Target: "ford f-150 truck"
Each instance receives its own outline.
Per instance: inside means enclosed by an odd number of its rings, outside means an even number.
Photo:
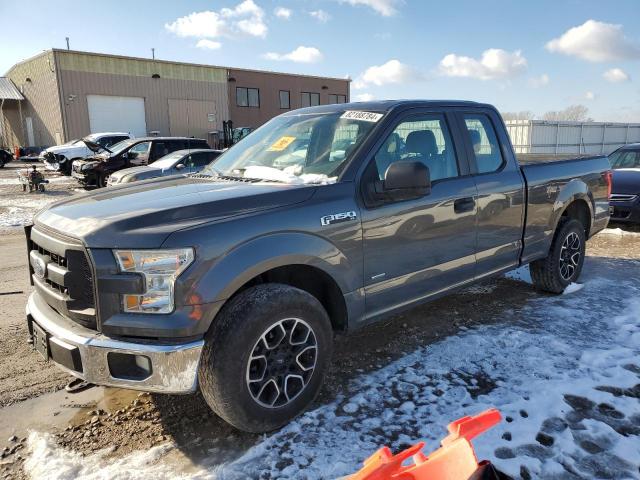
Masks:
[[[224,420],[245,431],[262,432],[278,428],[303,411],[318,393],[331,358],[333,332],[358,328],[406,308],[439,297],[471,283],[529,263],[535,287],[556,294],[578,279],[583,265],[586,240],[608,224],[611,177],[606,156],[519,166],[500,116],[493,106],[461,101],[382,101],[311,107],[282,114],[249,135],[198,174],[137,182],[63,200],[37,213],[33,226],[26,229],[33,290],[25,310],[35,349],[73,375],[95,384],[169,393],[190,393],[199,389],[210,407]]]

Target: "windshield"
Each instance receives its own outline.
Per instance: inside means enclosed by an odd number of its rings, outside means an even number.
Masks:
[[[614,169],[627,168],[640,168],[640,150],[618,150],[609,156],[609,160],[612,168]]]
[[[131,145],[137,140],[133,139],[127,139],[119,142],[115,144],[110,147],[108,147],[111,152],[115,154],[117,154],[124,150]]]
[[[218,175],[275,181],[287,183],[333,183],[347,164],[356,147],[360,145],[383,114],[339,111],[341,112],[278,116],[253,132],[210,164],[203,172],[212,175]]]
[[[158,168],[162,169],[169,168],[173,167],[176,162],[184,157],[186,153],[185,151],[176,151],[162,157],[158,160],[154,161],[152,165],[154,168]]]

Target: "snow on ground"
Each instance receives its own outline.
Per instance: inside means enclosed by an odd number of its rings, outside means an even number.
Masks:
[[[427,452],[436,449],[450,421],[494,407],[502,411],[504,422],[474,441],[479,457],[488,459],[514,478],[572,479],[577,478],[640,479],[640,278],[615,275],[621,268],[640,270],[640,261],[592,260],[591,272],[580,289],[569,295],[536,297],[523,305],[515,305],[482,325],[421,348],[379,370],[355,379],[343,396],[300,417],[278,432],[264,437],[238,459],[225,465],[203,465],[202,470],[184,477],[201,479],[288,478],[331,479],[356,471],[364,459],[385,444],[395,451],[425,439]],[[98,454],[81,459],[61,449],[38,433],[30,438],[31,457],[26,469],[36,478],[43,462],[56,468],[47,468],[48,479],[95,478],[101,470],[108,478],[176,478],[176,466],[165,461],[162,450],[139,453],[119,460],[117,470]]]
[[[0,229],[10,227],[20,227],[31,223],[34,215],[41,209],[53,202],[64,198],[64,192],[57,192],[35,193],[25,193],[18,196],[3,198],[0,205]]]
[[[607,228],[598,233],[600,234],[598,235],[606,235],[627,236],[640,236],[640,232],[626,230],[622,230],[624,229],[617,227],[619,228]]]

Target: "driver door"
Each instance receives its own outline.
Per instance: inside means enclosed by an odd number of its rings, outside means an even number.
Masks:
[[[366,317],[371,318],[436,294],[451,287],[473,279],[475,271],[477,192],[464,152],[461,139],[454,137],[448,125],[455,125],[453,117],[440,112],[412,113],[400,118],[381,144],[363,174],[361,187],[364,199],[362,214]],[[423,197],[399,201],[381,201],[376,203],[367,198],[375,182],[383,182],[386,171],[390,164],[403,161],[420,161],[429,168],[432,185],[431,192]]]

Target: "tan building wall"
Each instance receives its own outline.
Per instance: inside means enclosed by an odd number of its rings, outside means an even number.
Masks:
[[[22,145],[28,145],[27,119],[31,118],[34,145],[52,145],[63,139],[64,134],[59,97],[59,87],[54,56],[52,51],[47,51],[12,67],[6,74],[21,92],[25,98],[21,103],[21,113],[16,101],[9,106],[5,103],[4,114],[8,131],[4,133],[9,135]]]
[[[181,64],[169,62],[62,51],[56,51],[59,64],[67,131],[67,137],[74,138],[88,134],[90,129],[87,95],[106,95],[144,98],[147,132],[157,132],[161,135],[179,135],[188,134],[206,138],[209,131],[222,129],[222,121],[229,118],[225,68]]]
[[[228,93],[230,118],[233,122],[234,127],[258,127],[270,119],[289,110],[301,108],[301,92],[320,93],[320,105],[329,104],[329,94],[338,94],[347,96],[345,101],[349,102],[349,80],[255,71],[229,68],[228,73]],[[236,87],[259,88],[260,107],[241,107],[236,104]],[[280,109],[279,90],[290,91],[290,109]]]

